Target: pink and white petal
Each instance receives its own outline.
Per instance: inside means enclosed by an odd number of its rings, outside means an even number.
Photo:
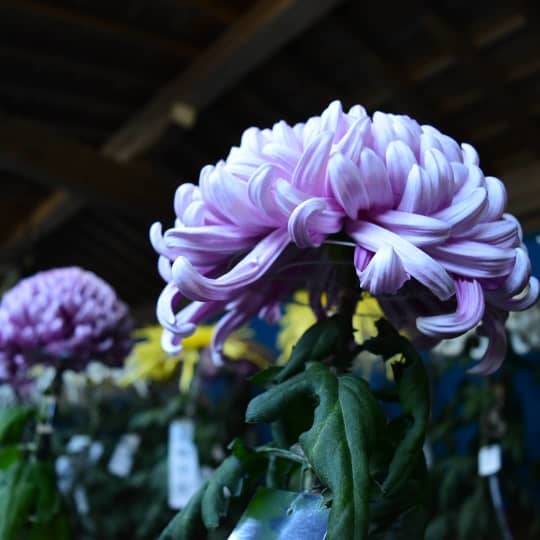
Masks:
[[[391,246],[384,244],[375,254],[365,269],[359,273],[360,285],[363,289],[368,290],[372,295],[377,296],[387,294],[395,294],[410,277],[405,270],[399,257]]]
[[[331,156],[328,168],[328,174],[332,193],[347,215],[352,219],[356,218],[360,209],[365,209],[369,208],[369,201],[365,186],[362,181],[359,170],[352,161],[338,153]]]
[[[341,103],[339,100],[334,100],[324,111],[321,116],[321,124],[320,128],[322,132],[327,131],[334,134],[333,141],[334,142],[338,141],[345,133],[348,127],[345,121]]]
[[[167,329],[163,329],[161,336],[161,347],[167,354],[172,355],[177,355],[183,350],[182,341],[183,337],[188,337],[179,335]],[[192,334],[195,330],[194,327]]]
[[[172,276],[171,261],[166,257],[160,255],[158,259],[158,271],[160,275],[165,282],[171,282]]]
[[[291,184],[301,190],[316,195],[324,195],[326,174],[329,156],[332,145],[333,137],[333,133],[326,131],[319,134],[305,149],[292,174]]]
[[[274,195],[275,185],[277,178],[277,172],[275,168],[268,164],[259,167],[250,178],[248,182],[248,196],[252,204],[260,211],[266,214],[267,217],[277,224],[279,222],[279,218],[283,215],[282,212],[276,203]]]
[[[356,246],[354,254],[354,265],[358,274],[363,271],[364,271],[367,266],[373,257],[374,253],[365,249],[361,246]]]
[[[498,294],[498,291],[490,291],[488,297],[489,303],[494,306],[507,311],[523,311],[530,308],[538,301],[540,293],[540,283],[536,277],[531,277],[525,288],[519,293],[513,297],[504,297]]]
[[[365,185],[371,208],[379,211],[389,209],[394,206],[394,198],[391,184],[383,161],[374,151],[369,148],[364,148],[361,153],[359,167],[362,183]]]
[[[520,242],[516,223],[507,219],[502,219],[497,221],[486,223],[479,223],[473,226],[468,230],[464,229],[456,235],[475,241],[475,242],[486,243],[499,247],[506,248],[516,248],[520,246]]]
[[[338,153],[349,159],[356,164],[359,162],[361,152],[365,144],[366,138],[369,132],[371,124],[369,117],[365,116],[356,120],[349,128],[347,132],[339,142],[333,148],[332,153]]]
[[[172,266],[172,277],[180,292],[189,299],[202,301],[215,300],[228,300],[234,298],[241,289],[263,277],[291,241],[287,229],[276,229],[264,238],[241,260],[231,270],[216,278],[209,278],[199,273],[186,257],[178,257]]]
[[[190,249],[195,251],[210,250],[214,252],[227,254],[234,253],[252,246],[256,241],[259,235],[253,232],[246,231],[237,225],[227,224],[221,225],[208,225],[200,227],[185,227],[170,229],[163,235],[163,241],[167,249],[172,250],[178,250],[178,255],[182,255],[182,250],[186,250]]]
[[[387,210],[387,211],[374,215],[373,220],[377,223],[397,234],[413,244],[417,246],[423,246],[443,243],[450,235],[450,225],[443,220],[437,219],[419,214],[414,214],[393,210]]]
[[[487,191],[483,188],[476,188],[467,199],[451,204],[445,208],[433,214],[433,217],[447,223],[452,229],[452,235],[459,235],[460,232],[470,230],[471,226],[478,222],[478,218],[484,210],[487,204]]]
[[[455,193],[459,192],[467,180],[469,174],[469,170],[468,166],[462,163],[458,162],[452,162],[451,165],[453,171],[454,179]]]
[[[183,216],[185,211],[189,205],[193,200],[194,192],[198,191],[198,188],[194,185],[190,183],[184,183],[178,187],[175,193],[174,200],[174,207],[176,216],[183,221]]]
[[[515,251],[515,262],[511,272],[509,273],[504,282],[495,290],[490,293],[494,296],[504,298],[510,298],[520,293],[528,284],[532,269],[529,257],[524,248],[517,248]]]
[[[330,210],[326,201],[321,198],[312,198],[305,201],[295,208],[290,217],[288,223],[288,229],[291,239],[299,248],[318,247],[327,235],[335,233],[341,229],[342,221],[342,216],[340,213]]]
[[[391,115],[377,111],[373,115],[372,120],[369,144],[380,158],[384,159],[388,145],[394,140],[396,139],[393,128],[391,119]]]
[[[296,151],[300,153],[302,148],[301,142],[298,137],[293,128],[290,127],[284,120],[278,122],[273,126],[272,130],[275,140],[283,141],[287,147],[291,148]]]
[[[400,140],[390,142],[386,151],[386,164],[389,178],[395,200],[400,200],[404,191],[408,175],[412,168],[417,162],[415,157],[410,147]]]
[[[479,329],[478,333],[487,337],[489,341],[487,349],[482,359],[473,367],[467,371],[472,374],[489,375],[497,371],[502,364],[506,355],[507,345],[507,338],[504,324],[504,320],[490,314],[486,314],[483,323]]]
[[[512,270],[515,260],[515,249],[502,248],[482,243],[465,240],[457,240],[451,243],[437,246],[429,246],[425,249],[429,254],[439,261],[446,270],[462,276],[477,279],[482,279],[504,277]]]
[[[456,192],[453,198],[453,204],[459,202],[468,198],[475,189],[480,188],[488,188],[482,171],[477,167],[469,164],[467,172],[467,177],[461,188]]]
[[[454,281],[439,262],[417,247],[394,233],[376,224],[364,221],[348,222],[346,231],[358,244],[369,251],[376,252],[384,245],[390,245],[400,258],[404,268],[407,273],[425,286],[441,300],[445,300],[454,295],[455,291]]]
[[[452,169],[444,156],[438,149],[433,148],[424,152],[423,159],[423,164],[431,182],[431,192],[437,196],[431,197],[429,207],[426,203],[426,213],[435,212],[449,205],[454,191],[454,182]]]
[[[432,191],[431,181],[426,171],[418,165],[413,165],[408,176],[404,192],[398,205],[396,210],[417,214],[428,214],[427,210],[432,206],[431,202],[434,195]]]
[[[506,208],[507,202],[507,196],[505,186],[498,178],[492,177],[486,177],[485,179],[488,197],[488,203],[481,220],[489,222],[501,219],[502,216]]]
[[[472,165],[479,166],[479,157],[477,152],[473,146],[464,142],[461,146],[462,150],[463,158],[463,162],[467,165]]]
[[[176,316],[174,306],[179,305],[183,298],[177,287],[173,283],[169,283],[162,291],[158,298],[156,309],[156,315],[159,322],[163,327],[167,328],[172,332],[176,331]]]
[[[476,280],[466,280],[459,278],[456,281],[456,293],[457,307],[454,313],[424,317],[418,317],[416,323],[418,330],[427,336],[439,339],[455,337],[464,333],[476,326],[483,317],[485,309],[485,304],[483,292],[481,285]]]
[[[294,209],[308,199],[309,195],[292,186],[290,183],[283,179],[278,179],[275,185],[275,190],[274,197],[276,205],[280,212],[285,216],[290,216]]]
[[[280,168],[285,172],[287,176],[291,175],[297,165],[298,162],[301,158],[301,152],[292,147],[277,143],[269,143],[264,146],[263,153],[268,160],[274,165]]]
[[[428,133],[438,141],[439,145],[438,147],[450,162],[455,162],[462,163],[463,159],[461,149],[455,140],[448,136],[443,134],[437,129],[432,126],[426,125],[422,125],[422,132]]]
[[[216,223],[217,221],[202,200],[193,200],[186,209],[183,215],[182,224],[188,227],[197,227],[209,224]]]

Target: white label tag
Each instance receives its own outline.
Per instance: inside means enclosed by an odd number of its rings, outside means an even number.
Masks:
[[[496,444],[480,448],[478,456],[478,474],[481,476],[489,476],[497,473],[501,468],[502,458],[500,445]]]
[[[78,513],[82,515],[85,515],[89,513],[89,504],[87,494],[85,489],[83,486],[79,486],[73,491],[73,496],[76,508]]]
[[[201,476],[197,449],[193,441],[194,433],[194,426],[191,420],[184,419],[174,421],[170,424],[169,429],[168,464],[168,502],[170,507],[177,510],[184,508],[193,494],[197,491],[201,484]]]
[[[140,443],[140,437],[136,434],[124,434],[120,439],[113,452],[108,465],[109,472],[114,475],[120,477],[127,477],[130,473],[133,465],[134,457]]]

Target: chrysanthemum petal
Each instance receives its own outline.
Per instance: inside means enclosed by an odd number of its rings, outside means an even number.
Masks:
[[[383,210],[391,208],[394,206],[392,187],[383,161],[374,151],[369,148],[364,148],[361,153],[359,166],[360,174],[362,181],[366,188],[370,203],[370,209]]]
[[[392,210],[387,211],[374,215],[374,221],[407,240],[417,246],[423,246],[443,243],[450,235],[450,224],[442,220],[431,217],[411,213]]]
[[[395,201],[401,200],[408,175],[412,168],[417,162],[411,149],[402,141],[392,141],[388,146],[386,153],[386,164],[389,178]]]
[[[323,195],[326,172],[333,136],[332,132],[322,132],[318,137],[314,139],[304,151],[292,175],[291,184],[304,192],[311,193],[315,195]]]
[[[326,201],[321,198],[312,198],[305,201],[295,208],[290,217],[288,223],[288,229],[291,239],[300,248],[315,247],[319,246],[325,236],[339,231],[341,227],[342,217],[337,213],[330,210]]]
[[[475,280],[456,279],[456,293],[457,307],[454,313],[424,317],[419,317],[416,322],[417,328],[424,334],[430,337],[443,338],[455,337],[469,330],[478,324],[484,315],[484,297],[481,285]]]
[[[468,198],[459,202],[452,204],[432,215],[433,217],[447,223],[452,229],[452,234],[457,234],[462,230],[467,230],[475,223],[479,215],[483,212],[487,202],[487,193],[485,188],[477,188],[472,192]]]
[[[364,183],[362,181],[359,170],[351,160],[338,153],[332,155],[329,161],[328,174],[333,195],[343,208],[345,212],[350,218],[355,219],[360,209],[369,209],[369,200]]]
[[[178,257],[174,263],[172,269],[173,279],[181,293],[189,298],[200,301],[217,300],[225,300],[233,298],[237,294],[237,290],[250,284],[262,277],[279,256],[290,241],[289,235],[286,229],[277,229],[263,239],[253,248],[251,252],[238,263],[231,270],[217,278],[209,278],[199,273],[185,257]]]
[[[479,334],[487,336],[489,341],[487,349],[482,359],[473,367],[467,371],[472,374],[489,375],[498,370],[504,360],[507,346],[507,339],[504,325],[504,321],[497,317],[487,314],[479,330]]]
[[[452,296],[455,292],[455,286],[453,280],[441,265],[422,250],[395,234],[375,224],[363,221],[348,222],[346,232],[360,245],[370,251],[377,252],[382,246],[387,245],[391,246],[400,258],[406,272],[412,277],[424,285],[440,299],[445,300]]]
[[[395,294],[410,277],[405,270],[401,261],[392,247],[388,245],[383,245],[375,254],[369,263],[363,271],[359,273],[360,286],[368,291],[375,296],[386,294]]]
[[[459,275],[477,279],[496,278],[506,276],[513,267],[515,259],[515,250],[508,248],[502,248],[487,244],[465,240],[458,240],[438,246],[429,246],[425,249],[449,271]]]

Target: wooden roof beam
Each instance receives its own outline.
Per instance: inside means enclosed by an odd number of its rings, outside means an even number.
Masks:
[[[0,120],[0,168],[15,174],[24,176],[51,188],[69,191],[78,196],[120,209],[128,213],[143,214],[164,209],[173,192],[166,189],[168,179],[162,179],[147,163],[127,164],[117,163],[88,146],[62,137],[51,130],[22,120],[3,117]]]
[[[93,33],[97,36],[109,36],[121,41],[129,42],[144,49],[148,49],[158,53],[180,58],[191,58],[197,53],[198,49],[192,45],[161,37],[159,35],[138,29],[132,26],[77,11],[68,10],[62,7],[53,5],[49,3],[45,4],[32,0],[1,0],[0,9],[22,13],[26,16],[33,16],[39,19],[47,19],[61,24]]]
[[[232,87],[246,74],[273,54],[341,2],[341,0],[259,0],[254,7],[241,16],[206,50],[197,57],[191,66],[165,87],[109,141],[105,148],[105,152],[122,160],[126,160],[149,147],[155,142],[170,123],[173,107],[179,102],[190,105],[196,110],[203,109]]]
[[[159,137],[171,120],[171,112],[177,103],[184,103],[197,110],[205,107],[235,85],[241,78],[339,4],[342,0],[260,0],[194,61],[192,65],[156,95],[154,99],[118,131],[101,150],[103,154],[115,160],[126,161],[148,149]],[[62,193],[55,192],[38,208],[28,221],[21,224],[19,231],[31,230],[35,241],[41,232],[46,234],[71,216],[74,206],[69,197]],[[17,233],[8,243],[12,248],[26,241],[27,234]],[[8,3],[18,6],[35,4],[26,0],[12,0]]]
[[[447,20],[431,10],[427,10],[424,16],[424,21],[427,28],[440,42],[442,46],[455,55],[461,64],[467,67],[472,80],[482,88],[488,96],[493,96],[500,106],[500,115],[516,133],[520,133],[525,144],[534,145],[534,150],[540,155],[540,147],[537,143],[540,139],[540,128],[530,117],[527,109],[528,104],[522,100],[517,99],[510,93],[505,90],[505,85],[508,75],[502,72],[499,66],[484,57],[478,58],[479,49],[475,45],[472,38],[464,31],[455,29]]]

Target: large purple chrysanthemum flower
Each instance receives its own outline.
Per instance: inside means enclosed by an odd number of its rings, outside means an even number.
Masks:
[[[91,272],[75,267],[70,267],[41,272],[22,280],[3,296],[0,306],[0,378],[14,384],[25,380],[27,368],[35,362],[44,363],[65,359],[70,369],[83,369],[89,360],[99,360],[108,364],[117,364],[123,360],[132,347],[131,334],[132,325],[127,306],[119,300],[115,292],[107,283]]]
[[[167,350],[179,348],[181,338],[191,333],[198,323],[223,311],[227,312],[218,325],[213,345],[218,353],[226,335],[255,315],[275,315],[276,302],[290,292],[291,277],[301,281],[318,270],[308,263],[323,253],[319,248],[333,236],[351,243],[360,286],[378,298],[390,321],[429,346],[444,338],[457,336],[481,323],[480,331],[489,337],[491,345],[475,371],[489,373],[498,368],[505,354],[504,321],[509,310],[522,310],[538,300],[539,283],[531,274],[530,261],[522,244],[520,226],[513,216],[504,213],[507,197],[501,180],[483,174],[476,151],[468,144],[460,145],[431,126],[421,126],[409,117],[376,112],[371,119],[361,106],[354,106],[346,114],[336,100],[319,116],[292,127],[281,121],[271,129],[247,129],[239,146],[232,149],[226,160],[202,169],[198,186],[185,183],[178,188],[175,199],[176,223],[163,234],[160,223],[153,224],[150,239],[160,256],[158,269],[168,284],[158,301],[158,319],[165,329],[163,343]],[[179,311],[183,297],[194,301]]]

